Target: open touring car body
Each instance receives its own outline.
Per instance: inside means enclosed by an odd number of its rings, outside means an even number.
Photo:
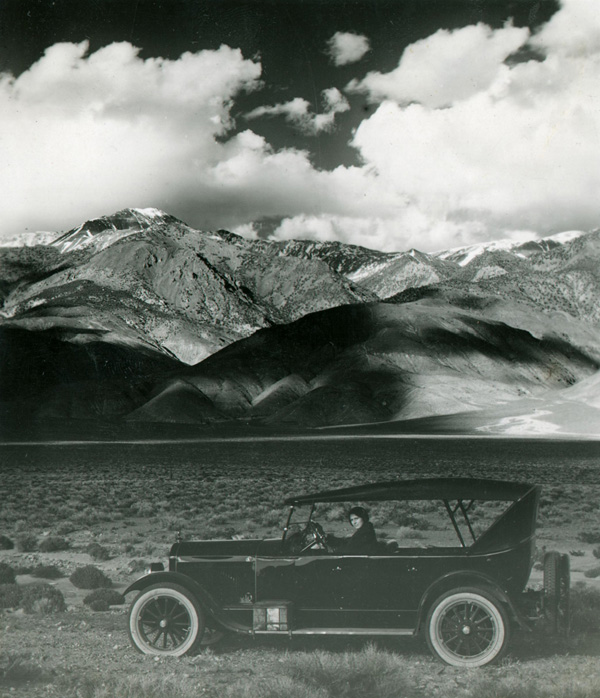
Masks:
[[[216,632],[229,631],[254,635],[270,634],[305,635],[413,635],[423,632],[433,653],[445,662],[460,666],[480,666],[496,659],[506,651],[512,625],[528,626],[534,617],[544,612],[556,628],[568,626],[568,557],[552,553],[546,556],[544,589],[538,592],[525,592],[534,560],[536,516],[541,488],[523,483],[463,478],[432,478],[371,484],[290,497],[288,516],[281,538],[275,540],[177,541],[170,549],[168,571],[153,565],[155,571],[136,581],[127,591],[140,591],[130,611],[130,635],[137,649],[152,654],[185,654]],[[455,534],[455,543],[425,547],[406,547],[393,540],[382,540],[355,551],[336,547],[316,519],[321,503],[342,505],[436,500],[446,512],[449,527]],[[502,511],[481,533],[473,523],[476,502],[502,502]]]

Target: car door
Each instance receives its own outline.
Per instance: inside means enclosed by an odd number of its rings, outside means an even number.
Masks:
[[[293,602],[296,616],[303,624],[319,627],[393,628],[400,627],[411,627],[418,604],[417,595],[406,591],[413,589],[414,561],[413,556],[348,554],[332,554],[323,550],[307,551],[303,554],[286,554],[283,545],[276,550],[259,548],[256,563],[257,581],[257,601],[284,600]]]
[[[378,551],[370,555],[349,554],[342,557],[337,561],[340,599],[340,606],[356,627],[403,628],[413,627],[420,598],[418,587],[418,573],[419,565],[415,556],[411,554],[391,553]]]
[[[294,602],[297,607],[314,606],[321,608],[338,608],[340,604],[340,590],[338,576],[337,556],[326,555],[324,551],[309,551],[293,554],[282,545],[275,547],[270,542],[258,547],[256,562],[256,578],[257,600],[287,599]]]

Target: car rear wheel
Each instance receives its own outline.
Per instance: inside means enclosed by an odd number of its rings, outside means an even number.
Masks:
[[[501,604],[490,594],[480,589],[460,588],[445,593],[434,602],[428,614],[425,629],[428,646],[434,655],[449,665],[463,667],[478,667],[499,659],[506,650],[509,638],[509,625],[508,618]]]
[[[553,632],[564,636],[568,635],[570,627],[570,563],[568,555],[552,551],[544,555],[544,611]]]
[[[180,656],[193,651],[202,639],[205,625],[202,611],[197,601],[185,588],[174,584],[163,584],[149,587],[143,590],[132,604],[129,616],[129,633],[134,646],[144,654],[164,656]]]

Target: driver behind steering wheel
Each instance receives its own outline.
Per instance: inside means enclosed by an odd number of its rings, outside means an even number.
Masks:
[[[327,541],[327,536],[321,524],[314,521],[309,521],[306,526],[302,534],[304,543],[304,548],[302,552],[305,550],[328,550]]]
[[[318,550],[329,550],[327,543],[327,537],[323,528],[320,524],[315,521],[309,520],[306,524],[303,530],[296,532],[288,537],[288,543],[292,552],[296,554],[300,554]]]
[[[369,519],[369,513],[366,508],[359,506],[354,506],[349,511],[347,515],[348,521],[354,530],[354,533],[350,536],[342,539],[338,539],[332,536],[328,538],[323,534],[322,540],[318,540],[328,552],[356,554],[373,552],[372,551],[377,542],[376,534],[373,525]],[[322,528],[316,524],[322,532]]]

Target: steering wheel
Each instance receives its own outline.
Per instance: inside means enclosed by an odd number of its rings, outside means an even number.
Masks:
[[[303,546],[300,551],[300,554],[315,546],[320,546],[328,552],[327,537],[322,526],[318,523],[310,520],[302,533],[302,541],[301,545]]]

